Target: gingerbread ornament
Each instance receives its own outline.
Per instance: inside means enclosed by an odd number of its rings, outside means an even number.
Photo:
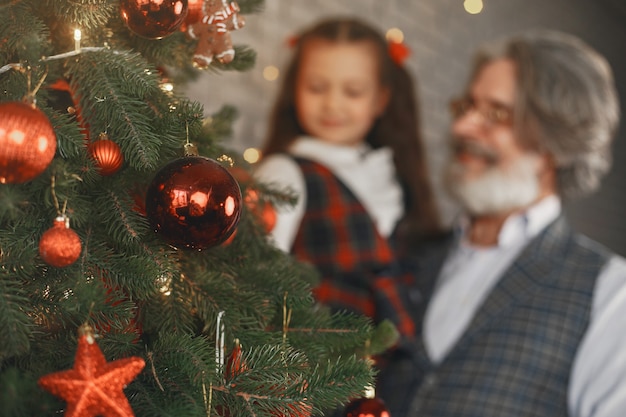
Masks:
[[[202,17],[200,21],[189,24],[187,32],[190,37],[199,40],[195,51],[193,60],[194,64],[201,68],[205,68],[209,66],[215,57],[221,63],[230,63],[234,58],[235,53],[230,35],[230,31],[239,29],[245,25],[245,18],[238,16],[239,8],[236,2],[229,2],[226,0],[204,0],[202,8]]]

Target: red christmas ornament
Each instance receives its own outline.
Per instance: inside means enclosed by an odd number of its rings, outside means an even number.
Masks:
[[[247,186],[244,198],[245,203],[248,208],[262,225],[267,233],[271,232],[275,226],[277,219],[276,211],[270,201],[265,201],[261,204],[259,204],[259,194],[252,184],[254,181],[249,172],[242,168],[238,167],[230,167],[230,172],[239,183]]]
[[[42,111],[31,105],[24,102],[6,102],[0,104],[0,183],[22,183],[33,179],[42,173],[51,162],[55,154],[57,144],[55,132],[49,120]]]
[[[234,344],[233,349],[228,357],[225,372],[226,379],[230,379],[240,374],[247,369],[247,366],[243,360],[243,354],[240,343],[238,339],[236,339]]]
[[[95,161],[101,175],[106,176],[116,173],[120,168],[124,160],[123,155],[119,146],[117,143],[109,139],[105,133],[101,133],[98,140],[94,141],[89,146],[89,152]]]
[[[382,400],[376,397],[372,398],[364,397],[353,400],[349,403],[344,410],[343,417],[390,417],[390,414]]]
[[[80,131],[85,137],[88,142],[90,137],[89,126],[83,119],[79,103],[80,102],[80,98],[70,86],[68,81],[64,79],[59,79],[47,87],[57,94],[52,95],[53,100],[52,102],[53,108],[60,107],[58,110],[74,115],[79,126]]]
[[[93,417],[97,416],[114,417],[132,417],[134,414],[123,391],[126,385],[133,380],[145,366],[145,361],[139,357],[131,357],[108,362],[96,343],[91,328],[85,326],[80,329],[80,335],[73,369],[46,375],[39,379],[39,385],[56,396],[63,398],[68,403],[64,417]]]
[[[240,218],[242,198],[238,183],[227,170],[214,160],[199,156],[185,156],[169,163],[158,172],[146,191],[146,215],[151,225],[167,242],[176,247],[183,247],[201,250],[224,242],[235,230]]]
[[[69,219],[65,216],[59,216],[54,220],[53,227],[47,230],[41,237],[39,244],[39,253],[42,259],[48,264],[55,267],[64,267],[73,264],[79,257],[82,249],[82,245],[79,237],[73,230],[69,228]]]
[[[169,36],[178,30],[185,20],[188,10],[188,0],[121,0],[120,4],[121,16],[123,20],[131,31],[142,37],[152,39],[160,39]]]
[[[246,192],[245,201],[250,210],[257,218],[264,227],[265,231],[268,233],[272,231],[276,223],[277,216],[273,206],[268,200],[259,205],[259,199],[258,192],[252,188],[248,188]]]

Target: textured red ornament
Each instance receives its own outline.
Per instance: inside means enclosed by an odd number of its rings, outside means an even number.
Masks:
[[[372,398],[363,397],[352,401],[347,405],[343,413],[343,417],[390,417],[390,414],[382,400],[376,397]]]
[[[112,417],[128,417],[135,416],[123,391],[124,387],[136,377],[145,365],[145,361],[139,357],[131,357],[108,362],[95,342],[92,331],[87,331],[78,339],[78,346],[73,369],[46,375],[39,379],[39,385],[56,396],[60,397],[68,403],[64,417],[93,417],[97,416]]]
[[[79,237],[73,230],[69,228],[69,223],[67,217],[59,216],[54,220],[53,227],[47,230],[41,237],[39,244],[39,253],[42,259],[48,264],[55,267],[64,267],[70,265],[76,261],[80,255],[82,249],[82,245]]]
[[[229,172],[217,162],[211,159],[199,156],[186,156],[166,164],[157,174],[147,189],[145,209],[147,217],[152,227],[162,238],[175,247],[191,248],[200,250],[218,245],[226,240],[235,230],[240,218],[242,200],[241,191],[237,182]]]
[[[33,179],[42,173],[48,166],[55,155],[57,143],[54,130],[49,120],[43,112],[32,105],[22,102],[6,102],[0,104],[0,183],[22,183]]]
[[[123,20],[132,32],[142,37],[150,39],[160,39],[169,36],[178,30],[185,20],[188,10],[188,0],[121,0],[120,4],[121,16]]]
[[[101,133],[99,139],[93,142],[89,146],[89,152],[95,161],[101,175],[106,176],[116,173],[122,165],[124,160],[123,155],[119,146],[116,142],[110,140],[106,134]]]

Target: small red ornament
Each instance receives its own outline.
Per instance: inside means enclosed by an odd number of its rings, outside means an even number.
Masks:
[[[146,215],[153,229],[173,246],[197,249],[199,250],[218,245],[226,240],[235,230],[240,218],[242,200],[241,191],[237,182],[227,170],[214,160],[199,156],[185,156],[169,163],[160,170],[152,181],[146,193]]]
[[[260,204],[259,201],[259,194],[253,185],[254,180],[248,171],[239,167],[231,167],[230,172],[239,183],[245,185],[247,189],[245,193],[244,200],[249,210],[264,227],[265,232],[268,233],[272,231],[275,226],[277,219],[276,211],[270,201],[265,201]]]
[[[0,183],[22,183],[32,180],[43,172],[51,162],[55,154],[57,143],[55,132],[49,120],[44,113],[33,105],[22,102],[6,102],[0,104]]]
[[[376,397],[371,398],[363,397],[354,400],[349,403],[344,410],[343,417],[390,417],[390,414],[382,400]]]
[[[93,331],[89,326],[83,326],[79,331],[80,335],[73,369],[46,375],[39,379],[39,385],[56,396],[63,398],[68,403],[64,417],[93,417],[97,416],[114,417],[132,417],[134,414],[123,391],[126,385],[134,379],[145,366],[145,361],[139,357],[131,357],[108,362],[95,342]]]
[[[59,216],[54,220],[53,227],[47,230],[41,237],[39,244],[39,253],[42,259],[48,264],[55,267],[64,267],[72,264],[79,258],[82,248],[82,244],[76,232],[69,228],[69,219],[65,216]]]
[[[226,379],[230,379],[240,374],[247,369],[247,366],[243,360],[243,354],[240,342],[237,338],[234,343],[233,349],[228,357],[225,372]]]
[[[176,32],[184,22],[188,11],[188,4],[187,0],[121,0],[120,4],[121,16],[123,20],[132,32],[142,37],[150,39],[160,39],[168,36]]]
[[[272,204],[268,201],[259,204],[259,196],[257,191],[251,188],[248,188],[244,199],[250,211],[255,215],[258,220],[264,227],[266,234],[272,231],[276,223],[277,217],[276,213]]]
[[[98,140],[92,142],[89,146],[89,152],[90,154],[96,162],[98,168],[101,175],[106,176],[116,173],[122,165],[124,160],[123,155],[119,146],[117,143],[109,139],[105,133],[101,133]]]

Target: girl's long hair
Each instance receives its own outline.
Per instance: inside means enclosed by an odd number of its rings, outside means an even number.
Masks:
[[[404,67],[395,63],[389,53],[387,41],[382,34],[368,24],[352,18],[323,20],[300,34],[296,41],[293,56],[286,70],[284,79],[270,117],[268,134],[263,151],[263,156],[285,152],[290,144],[299,137],[306,134],[298,122],[295,104],[295,86],[303,48],[312,38],[335,42],[369,42],[375,46],[379,64],[380,82],[383,87],[389,88],[390,94],[389,102],[385,111],[375,122],[367,136],[366,142],[375,149],[384,146],[390,147],[393,151],[396,170],[405,193],[406,214],[399,227],[399,232],[404,238],[412,241],[441,233],[441,227],[430,182],[424,148],[420,132],[419,113],[418,103],[415,97],[415,87],[412,77]]]

